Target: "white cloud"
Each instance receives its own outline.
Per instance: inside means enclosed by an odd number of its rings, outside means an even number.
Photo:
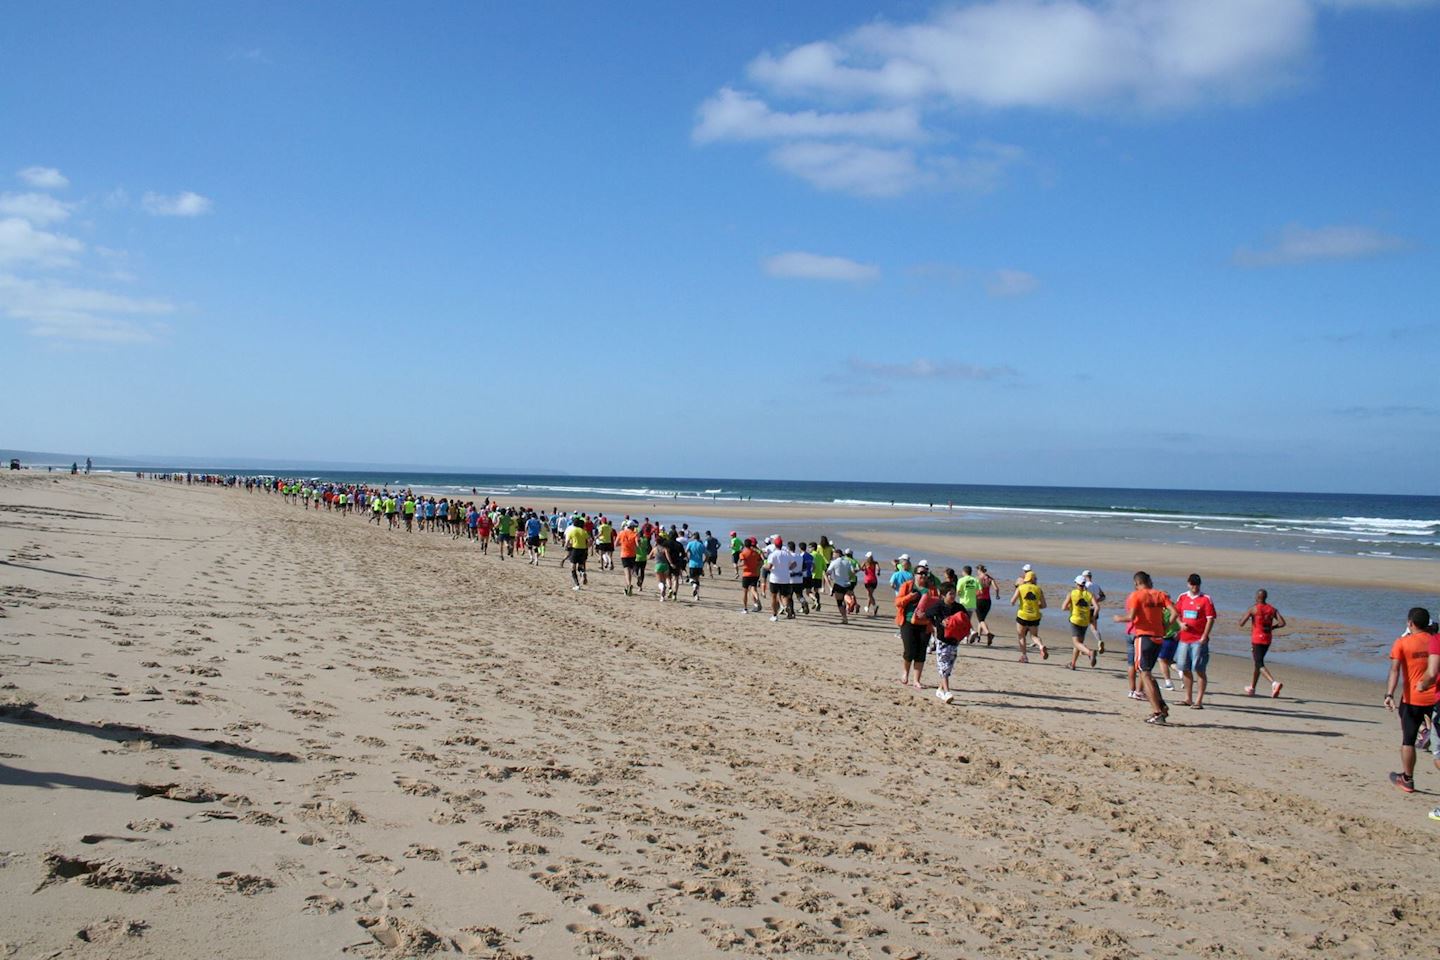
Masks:
[[[855,374],[877,380],[950,380],[985,381],[1013,377],[1015,373],[1014,369],[1006,365],[987,366],[955,361],[935,361],[923,359],[900,363],[875,362],[853,358],[848,363],[850,371]]]
[[[772,110],[765,102],[751,94],[726,87],[700,105],[697,124],[691,136],[698,144],[725,140],[822,139],[841,136],[894,141],[916,141],[924,139],[917,109],[907,107],[844,113],[830,113],[811,110],[789,113]]]
[[[35,224],[42,225],[63,220],[69,217],[73,205],[64,203],[47,194],[30,192],[26,193],[0,193],[0,214],[19,217]]]
[[[69,182],[57,169],[39,166],[31,166],[17,172],[18,177],[31,186],[41,189],[60,189],[68,186]]]
[[[1258,250],[1242,247],[1235,252],[1233,260],[1237,265],[1251,267],[1295,265],[1319,261],[1336,261],[1366,259],[1405,250],[1409,244],[1403,238],[1368,227],[1338,225],[1313,228],[1293,224],[1284,228],[1270,246]]]
[[[812,279],[854,282],[865,282],[877,279],[880,275],[880,270],[876,265],[862,263],[842,257],[820,255],[806,252],[794,251],[771,256],[762,262],[762,267],[767,274],[774,277]]]
[[[0,264],[28,264],[40,267],[55,267],[69,265],[85,247],[81,242],[73,238],[36,229],[29,221],[16,217],[0,220]]]
[[[153,319],[174,312],[176,306],[164,300],[132,298],[103,291],[72,286],[61,282],[41,281],[0,273],[0,312],[27,324],[29,333],[36,336],[78,341],[128,342],[152,340],[163,328],[163,324]]]
[[[918,164],[914,152],[909,149],[882,148],[850,143],[801,142],[780,146],[771,153],[770,158],[775,165],[823,190],[844,192],[864,196],[888,197],[905,194],[926,180],[926,176]]]
[[[959,7],[943,7],[924,21],[908,23],[875,22],[834,41],[810,42],[779,55],[763,54],[748,66],[751,79],[779,93],[908,102],[937,101],[994,108],[1026,107],[1071,110],[1113,106],[1152,108],[1252,97],[1292,78],[1312,46],[1314,14],[1309,0],[1109,0],[1089,4],[1074,0],[991,0]]]
[[[163,195],[151,192],[144,193],[141,203],[144,209],[153,215],[165,216],[193,217],[209,213],[214,205],[210,199],[190,191],[185,191],[174,195]]]
[[[998,298],[1007,298],[1023,296],[1032,292],[1039,287],[1039,278],[1028,272],[1015,269],[1001,269],[993,272],[986,281],[986,290],[990,296]]]
[[[818,189],[871,197],[894,197],[919,189],[959,189],[977,193],[990,192],[1001,184],[1009,170],[1025,159],[1024,150],[1009,145],[979,142],[965,155],[934,154],[907,147],[879,147],[860,143],[803,141],[779,146],[768,157],[775,166],[810,183]]]

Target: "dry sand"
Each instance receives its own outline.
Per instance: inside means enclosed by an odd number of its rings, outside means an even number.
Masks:
[[[537,570],[438,535],[395,535],[355,519],[288,506],[275,496],[117,478],[0,477],[0,810],[0,957],[81,957],[578,956],[1108,957],[1433,957],[1437,946],[1435,772],[1422,763],[1419,797],[1388,787],[1399,735],[1375,685],[1288,669],[1286,699],[1244,700],[1234,662],[1220,662],[1210,710],[1177,712],[1170,729],[1143,725],[1144,706],[1126,699],[1119,655],[1073,674],[1056,659],[1021,667],[1010,649],[963,648],[951,707],[896,685],[898,642],[883,619],[841,629],[830,614],[782,624],[738,614],[732,581],[709,581],[700,605],[623,597],[616,574],[592,573],[590,590],[573,594],[553,558]]]

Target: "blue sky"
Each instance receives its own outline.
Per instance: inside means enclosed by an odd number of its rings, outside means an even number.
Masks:
[[[1435,100],[1440,4],[1399,0],[991,1],[979,3],[667,4],[8,4],[0,35],[0,311],[8,411],[0,447],[86,452],[554,468],[580,473],[1430,492],[1440,427],[1435,391],[1440,292],[1440,108]]]

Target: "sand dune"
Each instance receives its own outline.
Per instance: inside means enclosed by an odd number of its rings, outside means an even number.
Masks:
[[[499,559],[439,534],[408,536],[261,495],[121,478],[0,478],[0,789],[5,813],[0,831],[0,956],[171,957],[567,957],[826,956],[853,957],[1395,957],[1436,948],[1435,825],[1426,819],[1440,776],[1421,767],[1422,796],[1402,797],[1384,783],[1399,737],[1374,685],[1290,670],[1287,700],[1246,700],[1223,669],[1210,710],[1177,712],[1171,729],[1143,725],[1144,706],[1125,699],[1121,657],[1072,674],[1056,658],[1022,667],[1009,648],[962,648],[952,706],[897,686],[898,642],[884,619],[841,628],[829,613],[780,624],[738,613],[734,583],[708,580],[699,605],[622,596],[619,576],[592,571],[590,589],[572,593],[553,555],[542,569]]]

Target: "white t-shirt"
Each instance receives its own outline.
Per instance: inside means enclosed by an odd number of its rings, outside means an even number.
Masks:
[[[837,586],[847,587],[854,584],[854,568],[843,555],[833,559],[826,569],[833,582]]]
[[[771,567],[768,579],[770,583],[779,584],[788,584],[792,581],[791,566],[795,561],[794,555],[784,548],[777,548],[770,553],[768,560]],[[794,576],[799,577],[798,573]]]

